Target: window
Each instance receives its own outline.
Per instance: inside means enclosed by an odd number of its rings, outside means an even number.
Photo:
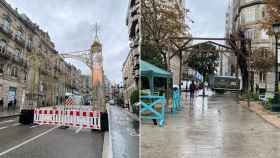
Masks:
[[[22,39],[23,37],[23,32],[20,30],[19,29],[16,33],[17,40],[18,39]]]
[[[0,39],[0,49],[2,48],[6,48],[5,47],[7,43],[6,41],[2,39],[1,41]]]
[[[16,33],[16,38],[19,40],[23,40],[24,38],[24,29],[20,26],[19,25],[18,30]]]
[[[11,21],[9,17],[7,16],[5,16],[3,20],[3,29],[6,31],[10,31],[11,23]]]
[[[249,29],[245,32],[245,36],[246,38],[254,40],[256,37],[256,30],[254,29]]]
[[[261,83],[265,82],[266,76],[267,75],[263,72],[260,72],[259,75],[259,82],[263,82]]]
[[[26,81],[28,78],[28,74],[25,70],[24,75],[24,80]]]
[[[2,62],[0,65],[0,74],[1,76],[4,72],[4,64]]]
[[[27,46],[28,48],[32,48],[32,38],[30,36],[27,41]]]
[[[11,72],[11,76],[14,77],[18,77],[18,72],[17,67],[13,67]]]
[[[256,19],[256,9],[253,5],[252,7],[245,8],[243,14],[244,18],[244,22],[246,23],[250,22],[254,22]]]
[[[22,58],[23,56],[22,50],[18,48],[14,51],[16,52],[16,55],[18,58]]]

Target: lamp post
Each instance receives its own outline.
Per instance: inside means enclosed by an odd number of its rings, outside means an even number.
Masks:
[[[280,32],[280,24],[278,21],[277,23],[273,23],[272,28],[272,30],[275,36],[275,54],[276,52],[275,59],[275,92],[274,90],[275,94],[275,98],[276,98],[278,102],[278,36]]]

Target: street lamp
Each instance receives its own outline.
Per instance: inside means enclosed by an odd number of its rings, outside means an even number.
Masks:
[[[280,24],[278,21],[277,23],[273,23],[272,28],[273,33],[275,36],[275,54],[276,52],[275,59],[275,98],[278,100],[277,96],[278,98],[278,38],[280,31]]]

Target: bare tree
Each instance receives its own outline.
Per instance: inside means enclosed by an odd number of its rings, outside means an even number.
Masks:
[[[268,48],[264,47],[260,47],[252,50],[251,63],[252,68],[253,68],[257,71],[265,74],[271,70],[273,68],[274,64],[274,60],[275,56],[272,51]],[[265,88],[267,88],[267,80],[265,76]]]

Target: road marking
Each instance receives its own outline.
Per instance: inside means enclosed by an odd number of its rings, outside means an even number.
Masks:
[[[37,124],[32,126],[29,128],[33,128],[41,126],[40,124]]]
[[[139,133],[138,135],[135,129],[127,128],[127,130],[129,133],[129,135],[135,137],[135,136],[139,136]]]
[[[49,133],[58,127],[59,126],[56,126],[40,134],[25,141],[21,143],[6,150],[0,153],[0,156],[2,156],[18,148],[19,148],[24,145],[39,138],[40,137]]]
[[[0,130],[8,128],[8,126],[3,126],[5,127],[0,127]]]
[[[78,128],[75,132],[75,133],[79,133],[81,131],[82,127]]]
[[[11,126],[15,127],[13,126],[17,126],[21,124],[19,123],[15,123],[11,125]]]
[[[5,121],[0,122],[0,124],[13,122],[16,120],[7,120]]]

